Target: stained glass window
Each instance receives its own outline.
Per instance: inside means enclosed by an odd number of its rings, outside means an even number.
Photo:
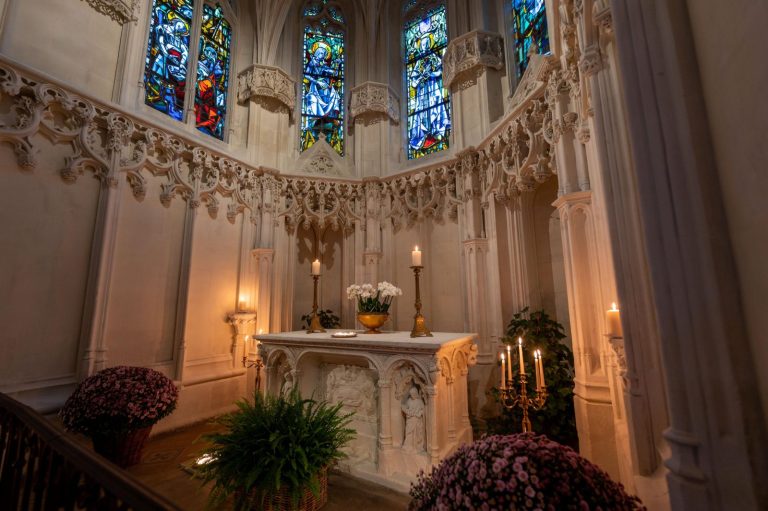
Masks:
[[[200,131],[223,140],[227,100],[227,94],[229,82],[229,71],[231,36],[231,28],[229,23],[224,17],[222,7],[218,5],[215,8],[207,4],[203,4],[201,31],[197,67],[195,106],[196,126]]]
[[[528,54],[530,46],[535,42],[539,53],[549,53],[549,40],[544,0],[513,0],[513,16],[515,35],[515,50],[517,74],[518,79],[522,76],[528,64]]]
[[[189,50],[190,28],[193,12],[192,0],[154,0],[151,12],[152,16],[150,27],[148,47],[145,63],[145,100],[146,104],[179,120],[183,119]]]
[[[308,4],[303,12],[308,18],[303,37],[303,67],[300,147],[303,152],[324,136],[326,140],[340,155],[344,155],[344,80],[345,60],[344,33],[341,24],[344,20],[340,10],[325,0]]]
[[[443,87],[442,66],[442,58],[448,42],[445,6],[441,6],[405,23],[405,37],[407,100],[408,159],[413,159],[448,148],[451,127],[449,92]]]

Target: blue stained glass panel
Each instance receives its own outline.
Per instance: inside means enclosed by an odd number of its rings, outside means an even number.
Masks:
[[[204,3],[203,8],[196,83],[195,107],[196,125],[197,129],[216,138],[223,139],[226,120],[227,97],[229,82],[230,52],[232,32],[229,22],[225,19],[221,6],[212,7]]]
[[[304,33],[303,53],[302,112],[300,139],[301,152],[308,149],[324,135],[326,140],[340,155],[344,154],[343,110],[345,57],[344,52],[344,38],[342,34],[317,31],[307,27]]]
[[[546,12],[544,0],[513,0],[513,18],[515,33],[515,49],[517,73],[518,80],[522,76],[528,65],[529,58],[528,53],[531,45],[535,42],[538,47],[538,52],[543,54],[549,52],[549,39],[546,16]]]
[[[146,104],[178,120],[183,118],[189,49],[190,27],[193,14],[193,0],[154,0],[151,12],[152,16],[151,20],[147,53],[145,61],[144,83]]]
[[[441,6],[428,12],[423,16],[406,23],[404,30],[404,42],[406,50],[406,66],[408,133],[408,159],[418,158],[448,148],[451,127],[450,114],[450,99],[448,90],[443,87],[442,66],[442,58],[448,42],[445,7]]]

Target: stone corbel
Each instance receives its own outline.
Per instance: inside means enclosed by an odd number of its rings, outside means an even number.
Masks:
[[[259,101],[264,101],[278,105],[278,108],[287,112],[291,120],[293,120],[293,114],[296,104],[296,81],[281,68],[257,64],[255,64],[238,74],[237,98],[239,103],[243,104],[250,100]]]
[[[499,34],[476,30],[455,39],[450,42],[443,57],[443,77],[445,86],[450,89],[461,78],[477,76],[489,67],[498,70],[504,68],[503,43],[502,38]]]
[[[136,21],[136,13],[138,6],[138,0],[85,0],[90,6],[98,12],[107,16],[122,25],[131,21]]]
[[[253,325],[255,325],[256,315],[255,313],[241,312],[233,313],[228,315],[227,322],[233,327],[236,336],[241,335],[252,335]]]
[[[368,81],[351,89],[350,110],[350,117],[353,123],[358,117],[362,120],[382,120],[388,118],[395,125],[399,124],[400,118],[400,105],[398,96],[395,93],[388,85],[380,83]]]

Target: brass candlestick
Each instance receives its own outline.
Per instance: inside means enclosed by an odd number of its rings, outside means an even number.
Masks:
[[[415,288],[416,294],[415,305],[416,313],[414,317],[414,325],[410,337],[431,337],[432,335],[425,323],[425,319],[421,312],[422,302],[421,304],[420,296],[419,275],[424,266],[411,266],[414,272],[415,278]]]
[[[500,389],[500,400],[503,406],[508,409],[512,409],[519,406],[523,411],[522,428],[522,432],[531,432],[532,428],[528,412],[529,408],[536,410],[540,410],[545,404],[547,397],[547,391],[546,386],[541,386],[535,393],[533,397],[528,397],[527,390],[527,374],[522,374],[518,372],[520,387],[519,393],[515,390],[513,382],[507,382],[506,386]]]
[[[322,327],[319,316],[317,315],[318,305],[317,292],[320,275],[313,274],[312,277],[314,281],[313,304],[312,315],[309,327],[307,330],[307,334],[316,333],[322,333],[327,331]]]

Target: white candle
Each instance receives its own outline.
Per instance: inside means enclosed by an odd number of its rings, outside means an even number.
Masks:
[[[509,364],[507,366],[507,377],[510,382],[514,381],[513,380],[512,374],[511,351],[511,346],[507,344],[507,359],[509,360]]]
[[[540,382],[539,357],[538,350],[534,352],[534,363],[535,367],[536,383],[536,387],[537,393],[540,389]]]
[[[623,337],[623,333],[622,328],[620,317],[620,312],[617,307],[616,303],[612,303],[612,308],[606,311],[606,327],[608,335],[612,337]]]
[[[520,368],[520,373],[521,375],[525,375],[524,361],[523,355],[522,342],[522,338],[520,337],[519,336],[518,341],[519,360]]]
[[[248,299],[247,295],[240,294],[238,304],[238,311],[242,311],[246,310],[247,306]]]
[[[249,335],[245,335],[244,338],[244,357],[247,357],[249,353],[248,342],[248,341],[250,337]]]
[[[418,248],[418,246],[415,246],[414,250],[412,252],[412,266],[422,266],[422,253]]]
[[[543,359],[541,353],[539,349],[539,369],[541,377],[541,388],[546,387],[544,372],[543,365]]]
[[[506,387],[506,381],[505,377],[506,373],[505,361],[505,357],[503,353],[502,352],[500,356],[501,358],[501,387],[502,389]]]
[[[317,259],[311,263],[311,271],[312,275],[320,275],[320,263],[319,259]]]

